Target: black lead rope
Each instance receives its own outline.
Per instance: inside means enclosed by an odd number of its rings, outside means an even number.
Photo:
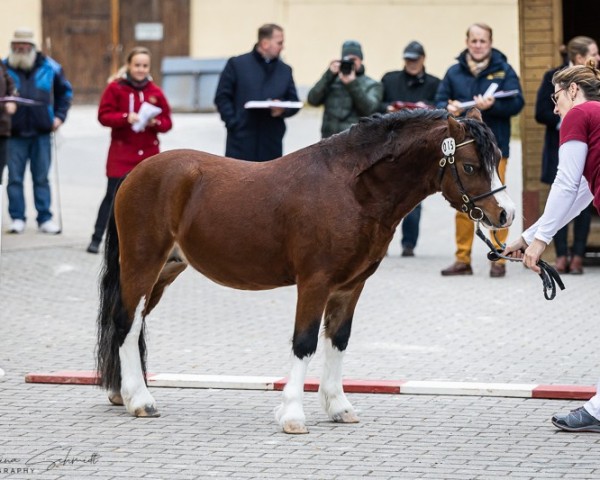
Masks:
[[[562,291],[565,287],[559,274],[553,267],[546,262],[540,259],[537,265],[540,267],[541,271],[539,275],[542,280],[544,297],[548,300],[553,300],[556,295],[556,283]],[[494,237],[498,244],[503,248],[497,249],[489,239],[484,234],[481,230],[478,222],[477,221],[476,230],[477,236],[483,240],[490,249],[487,256],[490,261],[496,261],[500,259],[504,259],[508,261],[513,261],[522,262],[522,259],[512,258],[501,254],[505,247],[505,245],[498,241],[494,233]],[[551,294],[547,294],[549,290]]]

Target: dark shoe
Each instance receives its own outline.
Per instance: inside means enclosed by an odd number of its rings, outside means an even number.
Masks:
[[[444,276],[471,275],[473,274],[470,264],[465,263],[457,261],[453,264],[447,268],[441,271],[441,275]]]
[[[600,421],[587,412],[583,406],[574,410],[567,414],[557,414],[552,417],[551,422],[557,427],[563,430],[571,432],[593,432],[600,433]]]
[[[576,255],[571,259],[571,261],[569,265],[569,273],[575,275],[579,275],[583,274],[583,257]]]
[[[491,264],[490,273],[490,277],[495,278],[500,278],[505,276],[506,272],[506,267],[504,264],[500,264],[496,262],[492,262]]]
[[[568,261],[567,256],[561,255],[562,256],[557,256],[555,260],[555,264],[554,268],[559,274],[563,274],[568,273]]]
[[[86,251],[93,254],[98,254],[99,252],[100,246],[100,242],[95,240],[92,240],[87,248],[87,250]]]
[[[401,255],[403,257],[414,257],[414,249],[410,247],[404,247]]]

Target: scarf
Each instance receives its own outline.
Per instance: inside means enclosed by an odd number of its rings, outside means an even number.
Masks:
[[[472,59],[471,55],[467,52],[466,57],[467,64],[472,75],[476,77],[489,66],[490,61],[492,56],[487,57],[487,58],[480,62],[476,62],[476,61]]]
[[[137,81],[132,78],[129,73],[126,73],[126,75],[124,79],[124,81],[135,89],[138,90],[143,90],[148,84],[151,80],[149,76],[145,78],[141,81]]]

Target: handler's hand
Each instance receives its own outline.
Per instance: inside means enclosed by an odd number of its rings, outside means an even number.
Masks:
[[[539,274],[541,270],[537,264],[540,259],[542,254],[547,246],[547,244],[540,240],[535,239],[528,247],[522,237],[505,248],[503,254],[515,258],[522,258],[524,266]],[[523,248],[525,252],[521,252]]]
[[[519,237],[518,239],[513,242],[509,245],[507,245],[501,255],[508,256],[515,258],[522,258],[525,250],[528,246],[523,237]]]

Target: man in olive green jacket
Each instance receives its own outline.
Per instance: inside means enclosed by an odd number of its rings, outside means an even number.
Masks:
[[[324,105],[323,121],[321,131],[323,139],[349,128],[352,124],[357,123],[360,117],[368,116],[378,111],[379,105],[383,97],[383,88],[382,84],[365,75],[365,69],[362,63],[363,57],[361,46],[357,41],[349,40],[342,45],[342,60],[333,60],[330,64],[328,69],[321,78],[308,93],[308,103],[314,106]]]

